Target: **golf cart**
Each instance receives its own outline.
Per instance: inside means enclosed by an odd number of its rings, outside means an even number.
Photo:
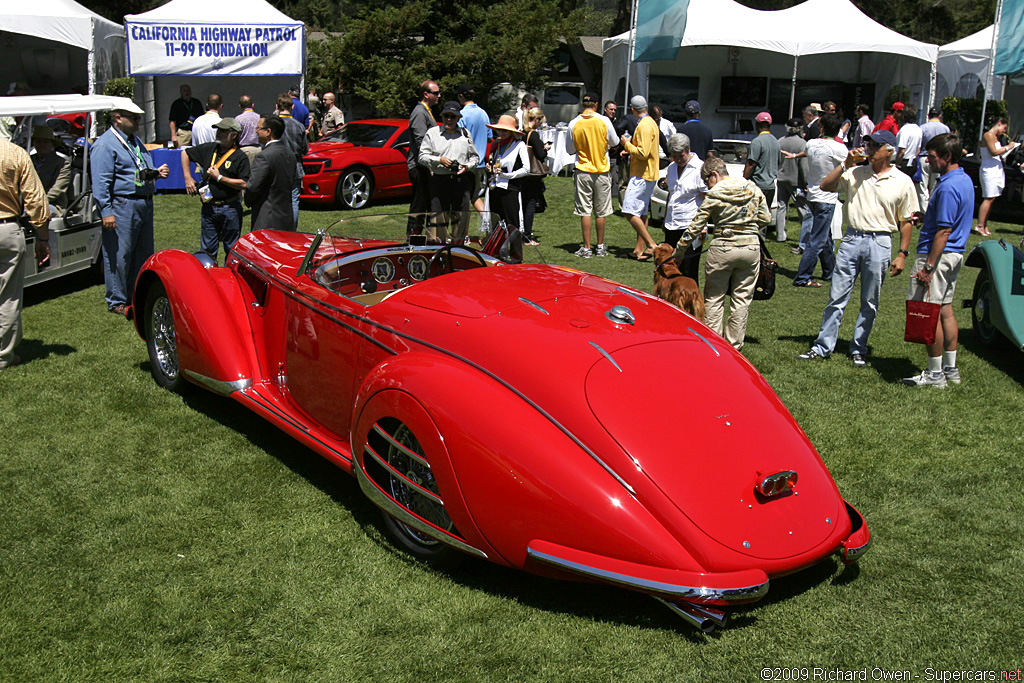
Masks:
[[[68,193],[69,203],[63,216],[53,216],[49,225],[50,261],[41,268],[32,257],[27,258],[24,285],[28,286],[54,279],[89,268],[98,263],[101,257],[102,228],[100,215],[93,201],[89,172],[88,146],[83,138],[75,139],[65,136],[66,127],[52,124],[64,121],[55,115],[82,112],[91,112],[125,107],[130,101],[125,98],[96,95],[42,95],[0,98],[0,116],[23,117],[12,136],[12,140],[31,151],[32,126],[46,120],[65,147],[72,162],[72,178]],[[36,235],[32,227],[25,227],[28,256],[34,254]],[[90,130],[87,121],[85,129]]]

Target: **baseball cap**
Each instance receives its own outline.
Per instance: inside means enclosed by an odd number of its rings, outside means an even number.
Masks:
[[[462,83],[456,88],[456,94],[464,96],[468,94],[475,94],[475,90],[474,87],[467,83]]]
[[[685,113],[690,114],[699,114],[701,110],[699,102],[695,100],[690,100],[685,103],[684,109]]]
[[[823,112],[823,110],[821,106],[820,103],[812,102],[808,107],[816,112],[821,113]]]
[[[804,122],[803,119],[794,117],[790,119],[786,122],[786,126],[792,128],[800,128],[804,126]]]
[[[599,103],[600,99],[599,95],[595,92],[591,91],[587,91],[584,96],[582,100],[583,103]]]
[[[634,109],[642,109],[647,107],[647,101],[644,96],[639,95],[635,95],[630,101],[630,107]]]
[[[756,115],[755,120],[757,122],[766,122],[770,124],[772,123],[772,118],[769,112],[761,112]]]
[[[870,140],[882,144],[887,144],[895,148],[897,144],[896,136],[891,131],[885,130],[879,130],[864,136],[865,141]]]
[[[897,101],[892,104],[891,109],[897,111],[902,111],[906,108],[905,107],[904,103],[900,102]]]
[[[213,125],[214,128],[231,131],[238,133],[242,132],[241,125],[232,117],[225,117]]]
[[[454,114],[461,117],[461,108],[458,102],[452,101],[448,101],[444,103],[441,112],[442,115],[447,114]]]

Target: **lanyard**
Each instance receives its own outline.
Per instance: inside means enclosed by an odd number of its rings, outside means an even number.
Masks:
[[[232,155],[236,148],[232,147],[220,160],[218,163],[217,158],[217,153],[215,150],[212,158],[212,162],[213,166],[219,170],[221,165]]]
[[[121,144],[130,154],[135,165],[138,170],[145,168],[141,153],[136,145],[134,151],[121,136],[114,127],[110,129]]]

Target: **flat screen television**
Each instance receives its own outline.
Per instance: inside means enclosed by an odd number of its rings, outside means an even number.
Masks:
[[[760,109],[764,108],[767,102],[768,88],[768,77],[747,77],[725,76],[721,80],[721,94],[720,107]]]

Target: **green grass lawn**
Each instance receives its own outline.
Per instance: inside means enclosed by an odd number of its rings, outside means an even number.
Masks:
[[[738,614],[724,632],[704,637],[650,598],[611,588],[551,581],[477,562],[449,574],[419,564],[391,547],[377,527],[378,514],[350,478],[228,399],[197,391],[186,399],[159,389],[150,376],[146,348],[130,324],[106,312],[102,287],[85,276],[29,289],[24,314],[23,365],[0,374],[0,681],[378,680],[757,681],[762,667],[868,668],[909,670],[927,680],[927,669],[1019,669],[1024,587],[1024,439],[1019,421],[1024,403],[1024,353],[982,351],[970,331],[970,310],[960,309],[962,385],[942,390],[905,388],[897,381],[924,366],[924,349],[902,342],[907,274],[886,281],[869,370],[856,370],[845,355],[857,304],[848,309],[836,355],[824,362],[798,361],[816,334],[828,291],[789,287],[799,258],[789,253],[799,230],[791,221],[789,245],[769,245],[782,268],[775,298],[752,305],[744,353],[771,383],[820,451],[844,495],[866,515],[875,544],[859,566],[845,569],[834,560],[774,582],[766,600]],[[536,219],[544,256],[650,291],[653,266],[615,258],[578,260],[579,222],[572,214],[571,180],[548,179],[549,211]],[[199,248],[199,200],[179,195],[156,198],[156,247]],[[622,217],[611,216],[607,241],[614,254],[632,249],[634,235]],[[303,209],[300,226],[308,230],[352,213]],[[970,297],[977,270],[962,270],[956,300]],[[994,223],[999,236],[1019,240],[1019,224]],[[680,416],[700,394],[679,392]],[[406,205],[395,202],[376,211],[402,212]]]

